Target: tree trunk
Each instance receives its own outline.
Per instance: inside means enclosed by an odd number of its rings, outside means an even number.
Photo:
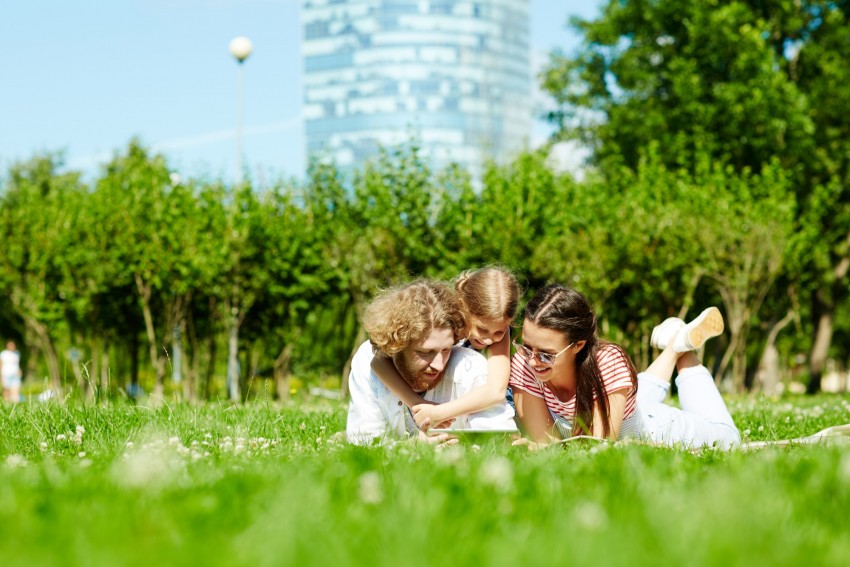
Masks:
[[[188,345],[186,371],[186,379],[184,385],[184,398],[191,402],[195,402],[197,394],[198,372],[200,359],[199,346],[194,321],[193,313],[190,308],[187,313],[186,324],[188,340]]]
[[[733,385],[736,392],[741,393],[746,391],[747,361],[746,343],[747,339],[745,332],[739,332],[736,338],[737,344],[733,358],[732,365],[733,376],[734,380]]]
[[[261,353],[254,342],[246,351],[244,356],[246,371],[243,380],[243,401],[246,401],[251,393],[254,392],[255,398],[258,394],[257,389],[257,378],[256,373],[260,363]]]
[[[767,337],[764,351],[761,358],[754,382],[754,389],[759,390],[768,395],[773,395],[778,393],[778,386],[780,382],[779,367],[779,354],[775,344],[778,335],[796,316],[795,312],[792,310],[787,313],[783,319],[775,323],[771,328]]]
[[[100,375],[101,356],[100,356],[102,344],[100,337],[96,336],[92,338],[92,353],[90,369],[90,383],[91,387],[86,401],[99,401],[102,396],[102,385],[98,382]]]
[[[294,344],[291,340],[281,351],[274,362],[274,375],[277,398],[283,402],[288,401],[290,394],[290,380],[289,365],[291,360],[291,356],[294,348]]]
[[[61,376],[59,366],[58,357],[46,327],[42,324],[34,319],[26,317],[25,321],[34,333],[39,344],[40,349],[45,356],[51,387],[58,399],[62,397],[62,389]]]
[[[810,378],[807,387],[807,394],[814,394],[820,392],[822,376],[832,338],[833,330],[833,309],[829,308],[820,313],[818,320],[816,334],[810,357]]]
[[[142,307],[145,326],[149,347],[149,354],[152,366],[154,370],[156,378],[154,390],[152,397],[155,402],[162,401],[163,395],[163,386],[164,368],[159,357],[155,330],[150,303],[151,290],[150,285],[144,283],[140,275],[135,273],[135,279],[142,303]]]
[[[833,270],[834,279],[829,292],[831,292],[829,299],[822,297],[827,294],[822,290],[815,294],[814,301],[814,312],[817,318],[817,327],[815,339],[810,356],[810,378],[807,388],[807,394],[814,394],[820,391],[822,376],[832,339],[835,308],[839,296],[846,293],[846,284],[844,280],[850,270],[850,231],[845,239],[845,253],[838,261]]]
[[[26,358],[26,365],[24,376],[31,377],[36,376],[38,368],[37,362],[40,355],[40,347],[38,339],[28,325],[25,325],[23,341],[27,346],[28,354]]]
[[[239,327],[239,319],[238,314],[231,314],[231,319],[229,327],[228,340],[227,384],[229,397],[230,400],[237,403],[241,401],[239,378],[238,349]]]
[[[100,384],[100,400],[105,403],[109,398],[109,348],[110,346],[108,340],[103,340],[100,356],[100,372],[99,376]]]
[[[131,333],[129,342],[130,358],[130,382],[128,390],[129,396],[134,400],[140,395],[139,376],[139,344],[138,335],[135,333]]]
[[[81,367],[79,359],[72,359],[71,362],[72,371],[74,375],[77,387],[77,394],[81,400],[85,397],[86,386],[85,381],[82,374]]]
[[[207,367],[204,378],[203,388],[203,392],[202,396],[204,400],[209,400],[211,395],[211,384],[215,370],[215,363],[217,351],[217,345],[214,332],[208,337],[208,352]]]

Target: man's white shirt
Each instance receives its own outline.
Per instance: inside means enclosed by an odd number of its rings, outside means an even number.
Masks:
[[[371,343],[367,340],[358,350],[353,359],[349,379],[350,402],[346,430],[349,443],[368,444],[378,437],[404,437],[414,434],[418,431],[409,409],[394,395],[384,385],[370,368],[374,355]],[[454,346],[442,379],[437,386],[423,395],[424,399],[438,403],[443,403],[462,397],[473,389],[487,383],[487,360],[479,353],[471,349]],[[499,404],[480,412],[457,418],[452,427],[456,429],[516,429],[513,408],[504,401]]]

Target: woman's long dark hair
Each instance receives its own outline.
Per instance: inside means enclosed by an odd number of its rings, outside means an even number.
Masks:
[[[630,358],[620,346],[598,339],[596,318],[587,299],[575,289],[557,284],[550,284],[539,290],[526,306],[525,319],[541,327],[563,333],[568,342],[586,341],[584,347],[576,355],[576,418],[573,424],[573,435],[590,434],[592,427],[593,406],[595,398],[604,424],[604,437],[610,434],[610,410],[603,379],[597,360],[601,348],[607,345],[613,346],[626,363],[630,371],[634,387],[637,383],[636,370]]]

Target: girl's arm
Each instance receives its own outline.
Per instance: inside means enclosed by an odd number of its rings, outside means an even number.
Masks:
[[[421,427],[428,417],[431,424],[438,424],[465,415],[481,411],[504,401],[509,380],[510,372],[510,333],[506,333],[500,341],[490,346],[490,356],[487,367],[487,382],[457,399],[441,404],[416,407],[412,408],[416,423]]]
[[[624,417],[625,408],[628,398],[630,392],[630,388],[623,388],[608,394],[609,416],[609,433],[608,438],[614,441],[618,439],[619,433]],[[601,414],[598,410],[598,405],[595,405],[593,416],[591,434],[600,438],[604,437],[604,423]]]
[[[432,403],[423,399],[420,395],[413,391],[409,384],[402,378],[393,364],[390,358],[383,356],[375,356],[371,363],[371,369],[386,387],[405,404],[411,408],[418,405]]]
[[[517,416],[521,430],[527,439],[536,446],[548,444],[558,440],[553,434],[555,425],[544,399],[533,395],[519,388],[513,387],[513,393]]]

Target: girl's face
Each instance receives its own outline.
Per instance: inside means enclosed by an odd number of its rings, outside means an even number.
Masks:
[[[524,351],[536,378],[544,383],[558,377],[570,376],[569,368],[575,364],[575,355],[584,346],[585,340],[571,345],[562,332],[539,326],[525,319],[522,330],[522,344],[525,348],[520,351]],[[540,353],[544,359],[555,359],[550,363],[540,361]],[[534,354],[527,356],[529,350]]]
[[[482,319],[471,315],[471,329],[468,338],[474,349],[481,350],[501,341],[507,333],[511,320],[510,318],[496,320],[492,319]]]

